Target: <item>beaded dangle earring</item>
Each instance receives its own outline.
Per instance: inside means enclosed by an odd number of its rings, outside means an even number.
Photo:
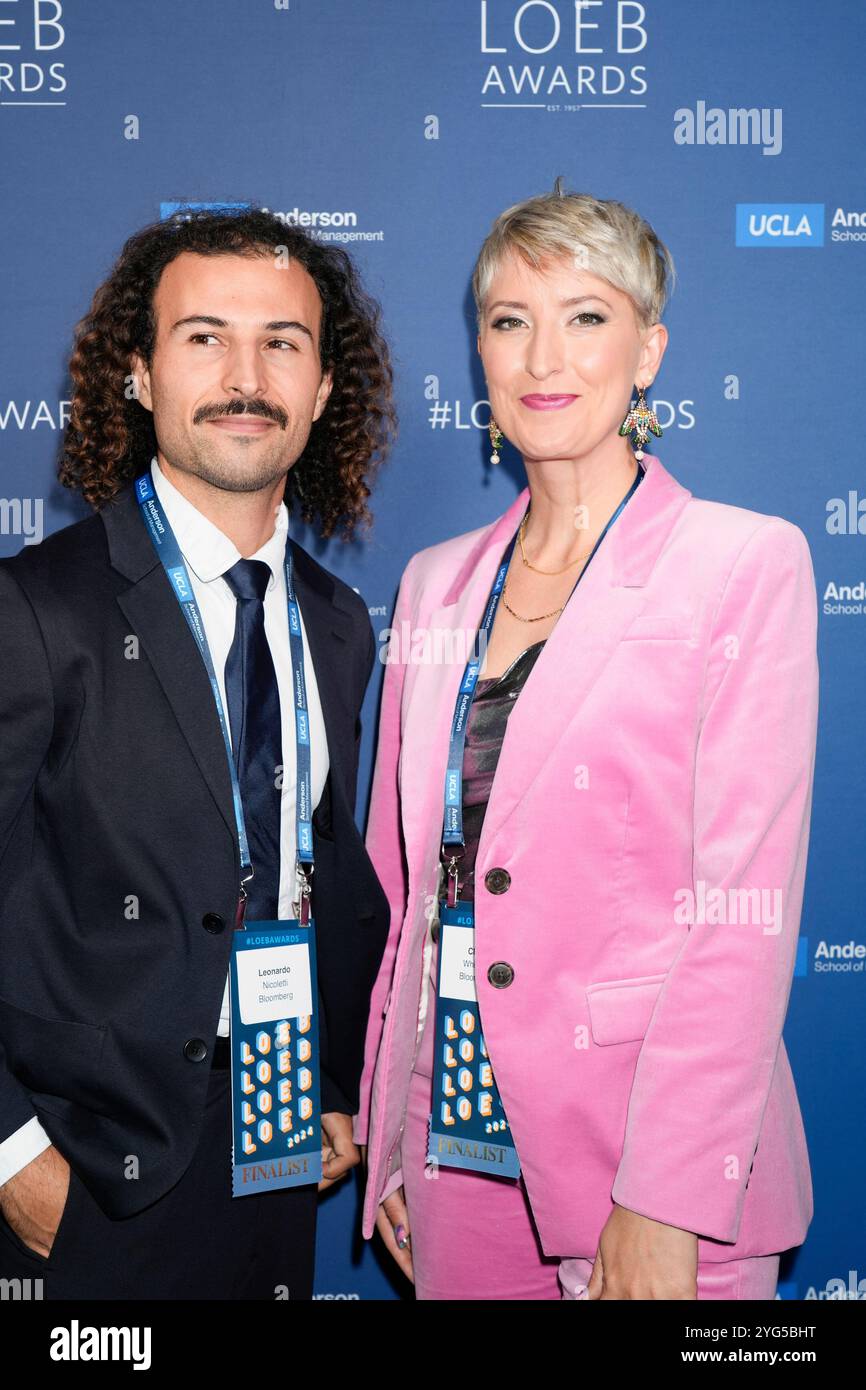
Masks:
[[[492,449],[493,451],[490,458],[491,464],[495,465],[500,462],[500,455],[499,451],[503,440],[503,435],[492,416],[489,423],[489,429]]]
[[[647,444],[650,430],[656,437],[661,437],[663,432],[655,414],[647,402],[644,387],[638,387],[638,402],[628,413],[619,430],[620,437],[634,432],[637,447],[634,452],[636,460],[642,460],[644,456],[644,446]]]

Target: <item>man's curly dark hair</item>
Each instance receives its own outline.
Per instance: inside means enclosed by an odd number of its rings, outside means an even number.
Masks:
[[[152,300],[164,268],[180,254],[265,256],[279,251],[300,263],[314,280],[322,302],[319,348],[322,371],[332,370],[332,389],[320,418],[313,422],[307,446],[288,472],[284,497],[290,514],[296,509],[306,523],[318,523],[325,538],[338,529],[348,541],[359,523],[370,526],[368,483],[386,455],[396,429],[390,352],[380,330],[380,307],[364,290],[353,262],[343,249],[318,241],[300,226],[285,224],[271,213],[253,207],[239,211],[182,210],[171,218],[145,226],[127,240],[108,278],[96,290],[89,311],[77,326],[69,371],[74,386],[58,476],[63,485],[79,492],[97,510],[138,474],[157,451],[152,414],[135,399],[131,386],[134,352],[150,367],[157,333]]]

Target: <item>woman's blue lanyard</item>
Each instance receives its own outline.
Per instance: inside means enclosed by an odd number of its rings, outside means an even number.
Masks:
[[[443,841],[442,848],[444,858],[447,846],[464,848],[462,776],[463,757],[469,714],[474,697],[480,669],[519,532],[519,527],[508,546],[495,578],[476,639],[459,688],[452,720],[444,795]],[[637,473],[629,489],[603,528],[569,595],[569,601],[607,532],[620,514],[644,476],[644,469],[638,464]],[[447,857],[448,889],[448,905],[453,906],[457,899],[458,885],[458,856],[453,849]]]
[[[245,885],[253,877],[239,785],[225,712],[201,614],[196,602],[189,574],[175,536],[162,510],[150,475],[144,472],[135,479],[135,495],[152,540],[174,593],[195,639],[207,670],[221,727],[228,760],[241,863],[241,880],[236,927],[243,927],[243,913],[247,895]],[[300,886],[299,921],[307,926],[310,914],[310,876],[313,871],[313,848],[311,796],[311,751],[300,612],[294,590],[291,545],[286,537],[285,564],[290,645],[293,676],[297,762],[296,801],[297,869]]]

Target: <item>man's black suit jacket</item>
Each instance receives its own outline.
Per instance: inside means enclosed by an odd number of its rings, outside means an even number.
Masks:
[[[106,1213],[115,1219],[139,1211],[164,1194],[185,1171],[197,1141],[228,966],[241,869],[225,747],[205,666],[163,570],[128,484],[101,511],[0,562],[0,1142],[35,1115]],[[386,940],[390,910],[354,820],[361,705],[375,658],[375,640],[366,607],[358,596],[291,540],[297,595],[304,617],[326,726],[330,771],[314,824],[313,907],[317,931],[323,1110],[356,1111],[370,993]]]

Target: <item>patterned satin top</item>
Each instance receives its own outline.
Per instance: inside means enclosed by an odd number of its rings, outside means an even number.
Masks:
[[[460,859],[460,900],[474,901],[474,868],[482,827],[505,732],[508,717],[544,644],[542,640],[525,649],[499,677],[478,680],[468,719],[463,761],[463,824],[465,848]]]

